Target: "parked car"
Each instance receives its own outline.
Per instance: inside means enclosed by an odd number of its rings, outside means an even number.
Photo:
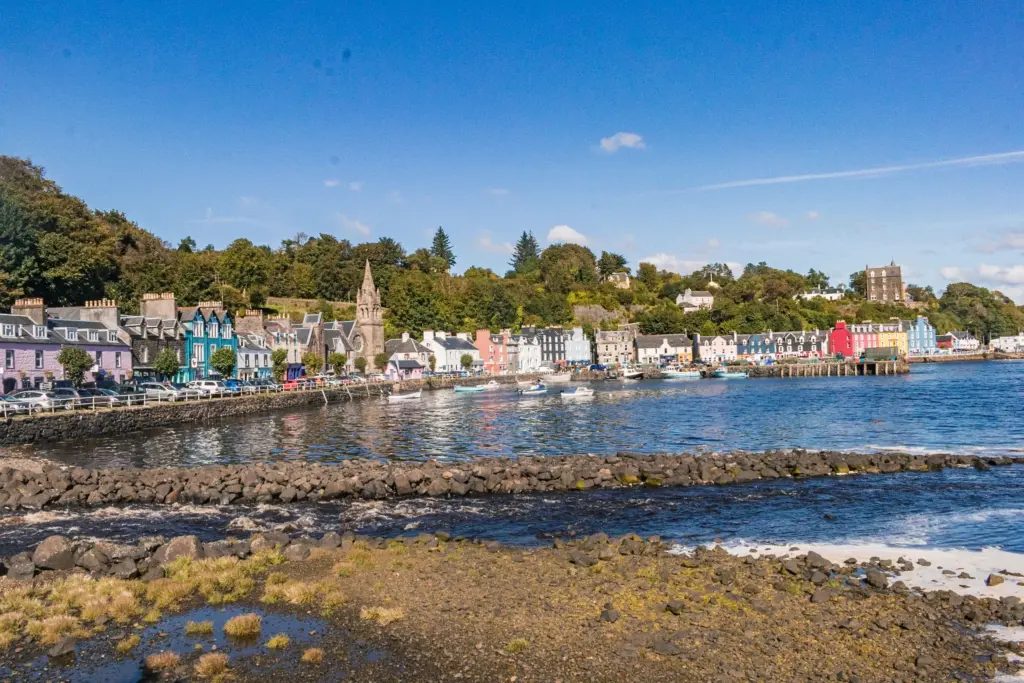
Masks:
[[[53,392],[46,392],[39,390],[22,390],[11,394],[11,397],[17,401],[32,405],[32,409],[45,410],[51,410],[57,408],[61,408],[69,410],[73,410],[73,404],[69,402],[60,402]]]
[[[223,396],[229,393],[222,380],[197,380],[192,382],[188,383],[188,387],[202,391],[205,396]]]
[[[97,388],[87,388],[78,390],[81,395],[89,397],[90,405],[101,407],[114,407],[121,406],[126,404],[117,393],[109,389]]]
[[[133,384],[121,384],[115,386],[112,390],[117,394],[126,405],[134,405],[141,404],[145,402],[146,395],[144,390],[139,389],[137,385]]]
[[[72,408],[92,406],[92,397],[79,392],[81,390],[65,387],[59,387],[52,390],[59,407],[62,404]]]
[[[242,393],[242,388],[243,384],[241,380],[229,378],[221,381],[224,389],[226,393],[237,394]]]
[[[183,398],[177,390],[164,384],[157,382],[146,382],[138,385],[139,390],[146,394],[147,398],[151,400],[164,401],[176,401]]]
[[[261,392],[278,392],[282,390],[281,385],[269,378],[259,378],[252,380],[251,384]]]
[[[607,370],[607,366],[606,366],[602,364],[593,364],[588,368],[592,371],[603,371]]]
[[[32,412],[33,408],[32,404],[26,402],[20,401],[12,396],[8,395],[0,395],[0,414],[4,417],[8,417],[20,414],[28,414]]]
[[[178,392],[179,396],[184,400],[195,400],[203,397],[204,393],[198,389],[192,388],[183,383],[164,382],[163,385]]]

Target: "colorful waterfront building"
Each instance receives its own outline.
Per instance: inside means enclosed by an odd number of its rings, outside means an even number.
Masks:
[[[873,323],[869,321],[848,325],[843,321],[837,321],[835,328],[828,334],[828,341],[830,352],[834,355],[841,355],[845,357],[859,357],[866,349],[877,348],[896,348],[900,355],[906,355],[908,351],[908,336],[907,331],[903,329],[900,321],[896,320],[889,323]]]
[[[20,389],[38,387],[43,384],[65,379],[63,368],[57,360],[60,350],[68,345],[84,349],[93,359],[95,364],[85,373],[85,382],[115,381],[122,382],[132,374],[132,360],[131,347],[122,339],[116,326],[112,328],[97,320],[72,320],[50,317],[41,298],[17,299],[9,314],[0,314],[0,351],[3,392],[7,393]],[[100,307],[112,301],[89,302],[90,309]]]
[[[515,367],[514,361],[510,367],[509,343],[508,335],[503,333],[495,334],[486,329],[476,331],[475,346],[479,352],[484,372],[491,374],[504,374],[510,370],[514,371]]]
[[[835,326],[829,334],[829,348],[831,355],[838,357],[849,358],[855,357],[853,331],[847,325],[845,321],[840,320],[836,322]]]
[[[235,355],[237,368],[237,338],[233,332],[232,317],[219,301],[202,301],[195,307],[183,307],[178,309],[178,317],[185,330],[185,345],[186,365],[182,373],[186,381],[221,376],[209,363],[212,354],[221,348],[230,348]]]
[[[900,326],[907,336],[907,345],[908,353],[912,355],[930,355],[938,352],[936,328],[931,325],[927,317],[917,316],[915,320],[900,320]]]

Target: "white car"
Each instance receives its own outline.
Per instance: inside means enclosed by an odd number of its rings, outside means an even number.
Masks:
[[[182,398],[181,394],[176,390],[156,382],[147,382],[138,384],[139,390],[145,392],[148,398],[163,401],[176,401]]]
[[[189,388],[201,390],[205,396],[222,396],[228,393],[225,386],[222,381],[216,380],[196,380],[187,384]]]
[[[37,390],[23,390],[18,391],[11,395],[11,398],[21,403],[28,405],[33,409],[42,409],[51,410],[55,408],[62,408],[68,410],[72,410],[74,406],[71,401],[61,401],[54,393]]]

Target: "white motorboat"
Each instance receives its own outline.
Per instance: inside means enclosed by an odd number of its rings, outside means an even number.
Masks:
[[[623,379],[636,380],[643,379],[644,375],[643,370],[635,369],[627,369],[622,371],[622,375]]]
[[[592,397],[595,393],[593,389],[584,386],[580,386],[571,391],[563,391],[560,396],[564,399],[571,399],[588,397]]]
[[[663,377],[666,379],[700,379],[701,375],[700,371],[694,370],[689,370],[667,369],[662,372]]]
[[[554,374],[546,375],[542,378],[544,383],[550,384],[555,383],[568,383],[572,376],[568,373],[560,373],[558,374]]]
[[[422,393],[422,389],[416,390],[418,391],[402,394],[391,394],[387,397],[389,403],[393,403],[406,401],[420,399]]]
[[[484,385],[484,390],[495,390],[501,388],[501,384],[496,381],[492,379],[488,383]]]
[[[538,383],[526,389],[519,389],[518,391],[519,395],[524,396],[528,396],[545,394],[547,391],[547,387],[542,383]]]

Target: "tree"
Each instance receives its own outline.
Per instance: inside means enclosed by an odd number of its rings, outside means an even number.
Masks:
[[[660,280],[656,266],[650,263],[643,262],[638,265],[637,277],[651,292],[657,292],[660,286]]]
[[[467,353],[468,354],[462,354],[460,358],[460,364],[464,370],[469,371],[473,363],[473,359],[472,355]]]
[[[236,288],[247,291],[265,285],[270,271],[271,255],[268,247],[256,247],[249,239],[235,239],[220,255],[216,273],[226,283]]]
[[[937,298],[932,287],[909,284],[906,289],[908,295],[912,301],[930,304],[937,302]]]
[[[192,253],[196,251],[197,245],[194,239],[189,236],[187,236],[178,243],[177,251],[184,253]]]
[[[851,290],[862,298],[866,298],[866,289],[867,287],[865,271],[861,270],[853,273],[852,272],[849,278],[849,283]]]
[[[165,348],[155,358],[153,364],[153,369],[157,372],[159,376],[169,380],[176,375],[180,367],[176,353],[173,349]]]
[[[280,348],[272,351],[271,355],[272,369],[274,377],[276,381],[282,381],[285,375],[288,363],[287,364],[288,353],[286,349]]]
[[[824,289],[829,287],[829,276],[823,272],[811,268],[805,277],[808,287]]]
[[[344,374],[345,368],[347,364],[347,358],[346,354],[338,352],[330,353],[327,358],[328,365],[333,369],[336,374]]]
[[[433,256],[443,260],[447,265],[448,269],[452,268],[456,262],[456,257],[451,246],[450,239],[440,225],[434,235],[430,252]]]
[[[612,274],[618,272],[629,271],[626,267],[627,261],[624,256],[612,252],[602,251],[599,259],[597,263],[600,274],[602,278],[606,278]]]
[[[220,347],[210,355],[209,363],[221,376],[226,377],[230,376],[236,364],[236,355],[233,349],[229,347]]]
[[[534,272],[540,269],[540,248],[538,242],[531,232],[524,231],[515,246],[512,258],[508,264],[517,275],[524,275],[528,273]]]
[[[576,244],[567,243],[553,245],[544,250],[540,259],[541,280],[547,289],[554,292],[567,292],[570,287],[575,284],[593,285],[597,283],[598,277],[596,260],[593,253],[590,249]]]
[[[430,371],[434,372],[436,369],[437,360],[435,355],[431,354],[428,363]]]
[[[365,357],[360,356],[355,359],[354,364],[356,368],[361,374],[365,374],[368,363]]]
[[[64,346],[58,354],[57,358],[57,362],[62,366],[64,374],[64,379],[71,381],[76,388],[82,385],[85,371],[92,367],[95,363],[93,357],[83,349],[75,346]]]
[[[316,352],[307,352],[302,357],[302,362],[305,367],[305,372],[307,375],[320,373],[323,368],[323,359]]]
[[[374,364],[375,368],[379,371],[383,371],[387,367],[389,359],[388,354],[382,352],[375,355],[373,359]]]

